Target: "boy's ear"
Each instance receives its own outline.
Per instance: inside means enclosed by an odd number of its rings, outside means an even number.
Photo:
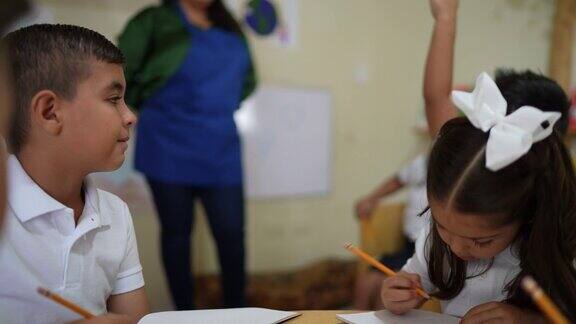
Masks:
[[[41,90],[31,99],[31,122],[37,124],[45,131],[53,135],[58,135],[62,129],[62,118],[61,99],[53,91],[47,90]]]

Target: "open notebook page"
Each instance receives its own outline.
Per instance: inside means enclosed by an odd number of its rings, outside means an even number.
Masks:
[[[385,310],[380,311],[352,314],[343,314],[337,315],[338,319],[346,323],[353,324],[414,324],[420,323],[443,324],[458,324],[460,320],[459,318],[444,314],[420,310],[412,310],[403,315],[395,315]]]
[[[154,313],[147,315],[137,323],[142,324],[204,324],[208,323],[213,324],[240,324],[244,323],[257,324],[273,324],[282,322],[299,315],[299,313],[293,312],[280,311],[262,308],[237,308],[233,309],[219,309],[205,310],[183,311],[174,311]]]

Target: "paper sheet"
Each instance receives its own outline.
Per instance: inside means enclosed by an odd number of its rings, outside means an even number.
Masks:
[[[213,324],[240,324],[244,323],[257,324],[272,324],[279,323],[299,315],[297,312],[292,312],[280,311],[262,308],[238,308],[234,309],[218,309],[206,310],[184,311],[176,311],[153,313],[146,316],[137,323],[142,324],[204,324],[208,323]]]
[[[337,315],[338,319],[346,323],[353,324],[410,324],[419,323],[446,324],[459,323],[459,318],[444,314],[443,314],[420,310],[413,310],[401,316],[395,315],[385,310],[380,311],[354,314],[343,314]]]

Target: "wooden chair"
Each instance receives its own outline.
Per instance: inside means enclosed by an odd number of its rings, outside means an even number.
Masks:
[[[378,257],[383,254],[398,251],[403,247],[403,232],[402,230],[403,216],[405,205],[402,203],[391,203],[378,206],[369,220],[363,220],[361,223],[361,248],[367,253],[375,257]],[[440,304],[436,299],[425,303],[422,308],[430,311],[441,312]],[[357,275],[369,270],[370,266],[363,262],[359,262],[357,268]]]

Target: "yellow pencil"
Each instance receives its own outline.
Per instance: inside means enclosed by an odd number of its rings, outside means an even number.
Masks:
[[[355,254],[360,258],[366,262],[370,264],[388,276],[393,276],[397,274],[394,271],[379,262],[374,258],[352,244],[350,243],[345,244],[345,248]],[[422,297],[426,299],[430,299],[430,296],[423,290],[419,288],[416,288],[416,292]]]
[[[551,322],[555,324],[568,324],[569,322],[566,318],[560,311],[557,307],[539,286],[533,278],[529,276],[525,276],[521,281],[521,285],[526,292],[530,294],[533,300],[537,305],[540,309]]]
[[[41,287],[38,287],[37,290],[38,293],[52,300],[73,311],[87,319],[94,317],[90,312],[79,306],[50,291]]]

